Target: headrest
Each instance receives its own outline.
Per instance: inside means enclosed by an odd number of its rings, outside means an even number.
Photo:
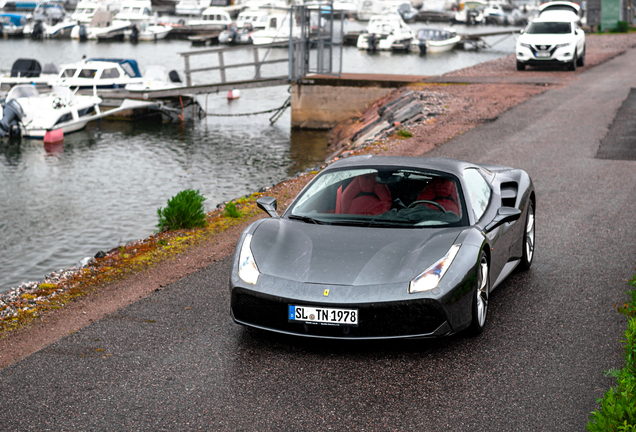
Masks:
[[[436,195],[441,197],[452,196],[455,191],[455,186],[453,181],[440,179],[435,182],[435,189]]]
[[[365,193],[371,193],[375,191],[376,183],[375,179],[376,175],[372,173],[357,177],[361,191]]]

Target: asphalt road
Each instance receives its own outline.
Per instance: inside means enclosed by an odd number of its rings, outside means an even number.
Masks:
[[[520,167],[530,172],[537,190],[537,252],[532,270],[514,274],[492,294],[486,331],[476,339],[459,336],[434,341],[352,342],[315,341],[267,334],[233,325],[228,313],[228,259],[220,261],[78,332],[0,372],[0,430],[271,430],[584,431],[588,413],[614,380],[603,375],[604,370],[622,365],[619,338],[626,321],[612,307],[623,295],[636,261],[636,162],[595,158],[599,147],[620,106],[636,83],[636,49],[586,72],[566,88],[550,90],[501,115],[498,120],[468,132],[428,154]]]

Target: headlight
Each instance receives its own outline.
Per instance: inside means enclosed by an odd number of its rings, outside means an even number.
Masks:
[[[414,293],[426,291],[436,288],[456,256],[461,246],[456,244],[452,246],[444,257],[439,260],[411,281],[409,287],[409,292]]]
[[[524,47],[531,49],[531,45],[526,43],[520,43],[521,46]]]
[[[562,44],[557,44],[556,46],[557,50],[559,48],[568,47],[572,44],[570,43],[566,43]]]
[[[258,279],[260,273],[255,262],[250,246],[252,237],[249,233],[245,238],[242,245],[239,257],[239,261],[238,274],[241,279],[247,283],[255,285]]]

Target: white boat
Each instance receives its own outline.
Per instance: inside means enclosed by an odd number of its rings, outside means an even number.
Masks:
[[[252,44],[253,42],[251,35],[254,31],[252,28],[250,23],[244,24],[243,27],[239,28],[234,23],[230,25],[228,30],[224,30],[220,33],[218,37],[219,43],[224,44],[237,45]]]
[[[42,94],[32,85],[19,85],[12,88],[8,93],[3,111],[3,121],[8,109],[21,113],[19,124],[22,137],[44,138],[46,132],[55,129],[62,129],[63,133],[70,133],[84,128],[93,114],[101,114],[99,104],[103,101],[98,96],[94,95],[89,96],[77,95],[68,87],[54,87],[52,93]],[[0,125],[1,130],[5,128]]]
[[[236,20],[236,24],[239,29],[242,29],[245,25],[250,25],[253,30],[261,30],[267,28],[269,12],[264,9],[246,9],[239,14]]]
[[[83,0],[78,3],[75,10],[71,16],[72,21],[76,23],[86,24],[90,23],[95,13],[99,10],[106,10],[105,4],[90,0]]]
[[[358,20],[365,21],[369,21],[372,17],[381,13],[384,9],[384,2],[379,0],[361,0],[358,5],[356,16]]]
[[[119,21],[127,21],[133,24],[150,21],[154,18],[151,0],[126,0],[121,3],[121,8],[114,16],[114,20]]]
[[[290,38],[290,11],[286,14],[279,13],[269,14],[266,29],[256,31],[251,34],[251,37],[254,45],[260,45],[281,42],[287,42]],[[300,37],[301,33],[300,27],[294,22],[292,29],[291,37],[295,39]]]
[[[131,83],[143,82],[136,60],[126,59],[101,59],[100,58],[83,60],[75,63],[62,65],[58,77],[49,84],[55,86],[64,86],[87,89],[96,88],[100,89],[113,88],[122,88]]]
[[[0,25],[2,29],[2,33],[8,37],[19,37],[23,35],[24,30],[27,20],[25,16],[19,14],[11,13],[2,13],[0,16]]]
[[[133,40],[136,36],[136,40],[141,41],[155,41],[165,39],[172,30],[172,26],[161,24],[144,22],[140,24],[136,24],[134,29],[128,30],[125,33],[126,37]]]
[[[72,28],[77,24],[71,18],[64,8],[64,2],[57,0],[47,0],[38,4],[33,13],[29,22],[25,25],[24,32],[24,36],[29,36],[34,39],[70,39]]]
[[[225,30],[232,22],[230,14],[225,10],[219,7],[208,7],[202,12],[201,16],[188,20],[187,25],[193,30]]]
[[[358,49],[371,51],[380,50],[403,51],[410,51],[414,35],[410,28],[397,13],[387,15],[377,15],[370,18],[367,28],[367,33],[362,34],[358,37],[357,44]]]
[[[456,12],[454,20],[458,23],[470,25],[480,24],[484,23],[485,19],[484,11],[487,6],[486,2],[479,0],[467,0],[459,4],[459,8],[460,10]]]
[[[125,86],[126,90],[133,92],[137,91],[141,92],[149,90],[161,90],[182,87],[183,84],[177,72],[174,70],[168,73],[164,67],[152,65],[145,70],[141,81],[137,81],[130,83]]]
[[[106,10],[99,10],[95,12],[91,21],[88,25],[85,24],[75,25],[71,31],[71,39],[90,40],[98,40],[100,36],[114,37],[119,36],[123,38],[126,30],[130,29],[132,25],[130,21],[114,20],[112,13]]]
[[[422,54],[431,53],[438,53],[452,50],[461,39],[454,31],[449,29],[429,28],[421,28],[418,31],[413,43],[418,46],[420,51]]]
[[[180,0],[175,7],[175,14],[196,17],[200,16],[204,10],[210,7],[211,1],[209,0]]]

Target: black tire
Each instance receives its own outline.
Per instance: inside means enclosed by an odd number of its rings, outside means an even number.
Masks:
[[[474,292],[472,310],[472,320],[467,330],[468,335],[472,336],[476,336],[482,333],[486,323],[490,290],[489,267],[488,257],[483,249],[480,254],[476,272],[477,276],[477,283]]]
[[[525,64],[521,63],[522,62],[517,61],[516,65],[517,71],[524,71],[525,69]]]
[[[585,66],[585,61],[586,47],[584,46],[583,52],[581,56],[577,60],[577,65],[578,67],[582,67]]]
[[[578,58],[576,50],[575,50],[572,61],[569,63],[568,64],[567,69],[571,71],[576,71],[577,64],[578,62]]]
[[[534,204],[530,200],[524,227],[523,246],[523,251],[521,261],[518,267],[522,270],[528,270],[531,266],[534,258],[535,242],[535,223]]]

